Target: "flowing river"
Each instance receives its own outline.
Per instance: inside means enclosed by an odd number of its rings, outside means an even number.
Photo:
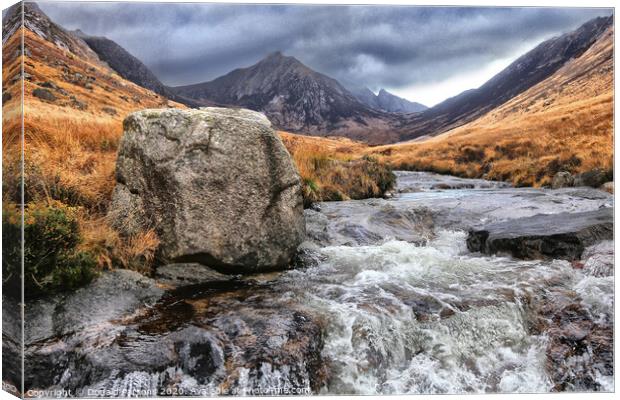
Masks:
[[[301,394],[370,394],[581,391],[613,391],[613,242],[607,240],[586,249],[581,261],[545,260],[522,261],[506,256],[486,256],[466,250],[467,229],[490,222],[543,214],[586,211],[613,206],[613,195],[589,188],[550,190],[510,188],[500,183],[438,176],[430,173],[398,172],[398,193],[393,198],[327,203],[306,212],[308,236],[296,270],[174,288],[121,271],[72,296],[31,304],[28,360],[40,367],[25,378],[33,388],[68,389],[82,396],[112,395]],[[120,281],[127,295],[113,296]]]

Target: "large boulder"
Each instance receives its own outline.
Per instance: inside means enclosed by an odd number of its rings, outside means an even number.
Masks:
[[[124,122],[124,135],[121,141],[116,168],[117,185],[114,192],[110,215],[113,226],[126,236],[154,227],[160,240],[158,255],[166,263],[199,263],[223,273],[249,273],[286,267],[305,235],[300,177],[288,152],[264,115],[244,109],[204,108],[199,110],[161,109],[140,111],[129,115]]]

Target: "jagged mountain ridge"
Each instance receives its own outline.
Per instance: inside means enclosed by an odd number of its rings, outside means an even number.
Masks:
[[[546,78],[573,58],[577,57],[590,47],[605,29],[612,24],[612,17],[600,17],[589,21],[576,30],[544,42],[523,56],[479,88],[466,91],[431,108],[415,114],[403,114],[383,111],[388,107],[372,106],[334,79],[314,71],[294,58],[274,53],[254,66],[238,69],[210,82],[173,88],[164,86],[147,67],[116,43],[105,38],[91,39],[91,46],[83,39],[52,22],[35,4],[25,2],[25,26],[39,36],[82,58],[108,66],[132,82],[155,91],[168,98],[192,106],[210,105],[214,104],[245,107],[265,112],[277,128],[310,135],[340,135],[375,144],[399,142],[427,135],[433,136],[477,119]],[[4,39],[17,29],[20,18],[13,18],[20,13],[7,12],[3,29]]]
[[[613,171],[614,144],[614,29],[611,25],[582,55],[569,61],[552,75],[479,118],[427,140],[420,139],[414,143],[400,143],[372,148],[370,153],[398,168],[422,168],[455,175],[496,180],[508,180],[519,186],[550,185],[556,172],[581,173],[598,169]]]
[[[359,100],[363,103],[374,109],[382,111],[400,113],[412,113],[421,112],[429,108],[428,107],[420,103],[410,101],[395,95],[382,88],[376,96],[368,87],[354,87],[349,89],[356,97]]]
[[[423,111],[429,108],[421,103],[413,102],[395,95],[391,93],[384,89],[381,89],[377,95],[378,103],[380,108],[386,111],[392,112],[405,113],[414,113]]]
[[[79,57],[88,61],[100,63],[98,55],[80,38],[53,22],[39,7],[35,2],[23,2],[23,19],[24,27],[44,39],[53,43],[58,47],[64,50],[69,51]],[[3,39],[3,44],[19,29],[22,24],[22,3],[17,3],[8,9],[3,19],[2,35]]]

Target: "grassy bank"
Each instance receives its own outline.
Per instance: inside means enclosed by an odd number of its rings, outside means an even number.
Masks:
[[[381,197],[394,186],[396,178],[389,168],[374,157],[362,154],[367,145],[342,138],[324,138],[301,136],[279,131],[280,136],[296,164],[303,181],[303,189],[304,203],[306,207],[314,202],[323,201],[332,201]]]

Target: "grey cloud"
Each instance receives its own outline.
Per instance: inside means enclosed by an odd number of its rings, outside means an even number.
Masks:
[[[251,65],[272,51],[278,50],[296,57],[314,69],[341,80],[366,85],[373,89],[386,86],[396,88],[424,82],[439,81],[479,67],[494,60],[507,57],[526,44],[537,42],[573,29],[591,18],[612,13],[612,9],[576,8],[482,8],[381,6],[243,5],[158,3],[82,3],[57,2],[38,4],[52,19],[68,29],[83,29],[87,34],[105,36],[117,42],[149,66],[164,83],[171,85],[189,84],[212,79],[236,68]]]

